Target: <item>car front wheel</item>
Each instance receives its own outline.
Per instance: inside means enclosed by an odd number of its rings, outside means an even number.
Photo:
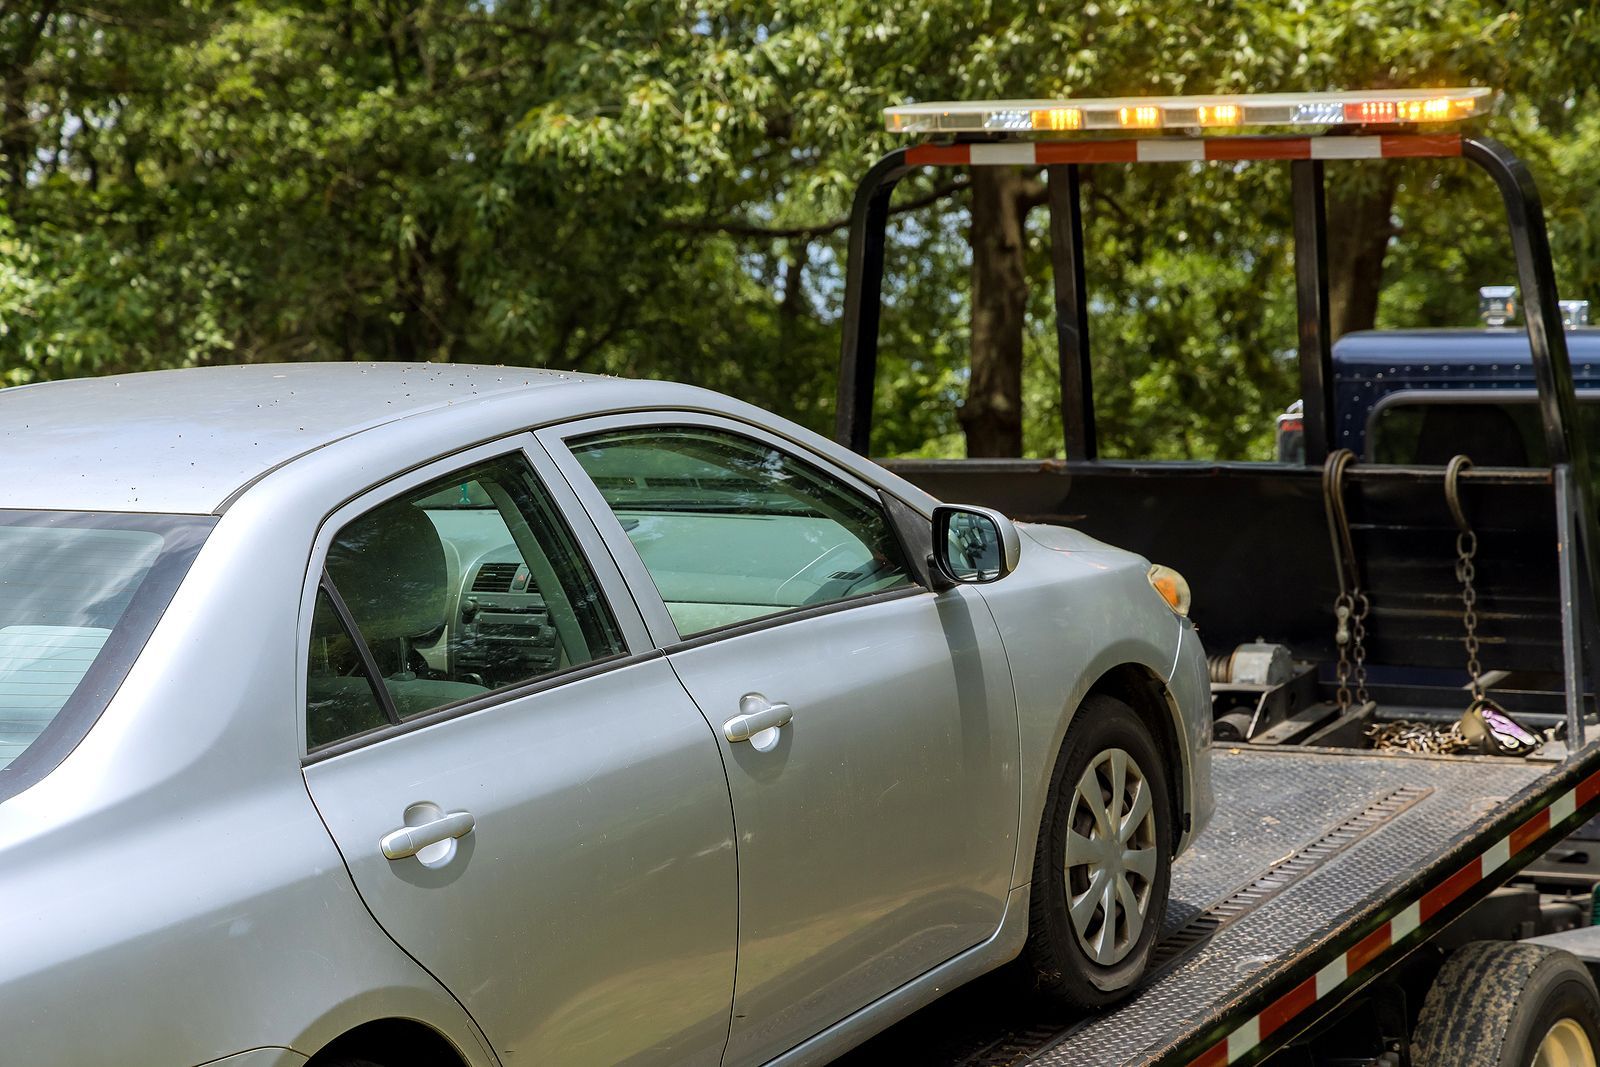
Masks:
[[[1087,697],[1068,730],[1046,801],[1034,865],[1026,958],[1040,990],[1073,1007],[1094,1009],[1110,1005],[1131,993],[1145,972],[1165,915],[1171,867],[1171,810],[1166,770],[1150,731],[1128,705],[1107,695]]]

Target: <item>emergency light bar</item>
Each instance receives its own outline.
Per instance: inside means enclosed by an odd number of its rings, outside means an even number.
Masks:
[[[967,102],[931,102],[886,108],[886,128],[892,132],[923,134],[960,133],[1057,133],[1106,130],[1235,129],[1252,126],[1386,126],[1459,121],[1485,113],[1491,105],[1493,90],[1484,87],[1277,94]]]

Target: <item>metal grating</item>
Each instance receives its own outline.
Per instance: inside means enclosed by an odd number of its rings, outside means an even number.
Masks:
[[[1326,862],[1431,794],[1432,787],[1401,786],[1331,829],[1314,841],[1273,864],[1225,898],[1209,907],[1162,940],[1152,957],[1150,972],[1153,977],[1179,962],[1228,925],[1314,871]]]

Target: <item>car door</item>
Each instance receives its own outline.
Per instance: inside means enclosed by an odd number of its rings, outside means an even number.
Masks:
[[[1018,814],[1017,727],[1012,683],[997,629],[979,594],[965,587],[935,594],[916,584],[880,500],[868,486],[773,434],[716,417],[674,414],[601,419],[540,432],[602,530],[642,606],[668,645],[670,662],[717,734],[730,783],[739,845],[739,960],[727,1064],[763,1063],[991,935],[1000,923],[1013,870]]]
[[[736,870],[730,802],[717,746],[703,717],[651,641],[593,527],[544,455],[525,454],[519,443],[488,446],[396,480],[331,515],[316,545],[305,604],[303,686],[307,728],[305,781],[367,907],[391,937],[463,1001],[506,1065],[715,1064],[721,1059],[729,1023],[736,944]]]

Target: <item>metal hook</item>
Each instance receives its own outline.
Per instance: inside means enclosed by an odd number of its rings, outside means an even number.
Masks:
[[[1459,495],[1458,478],[1461,471],[1472,468],[1472,462],[1468,456],[1460,454],[1453,457],[1448,463],[1445,474],[1445,493],[1448,506],[1458,527],[1463,534],[1472,534],[1472,528],[1464,513]]]

